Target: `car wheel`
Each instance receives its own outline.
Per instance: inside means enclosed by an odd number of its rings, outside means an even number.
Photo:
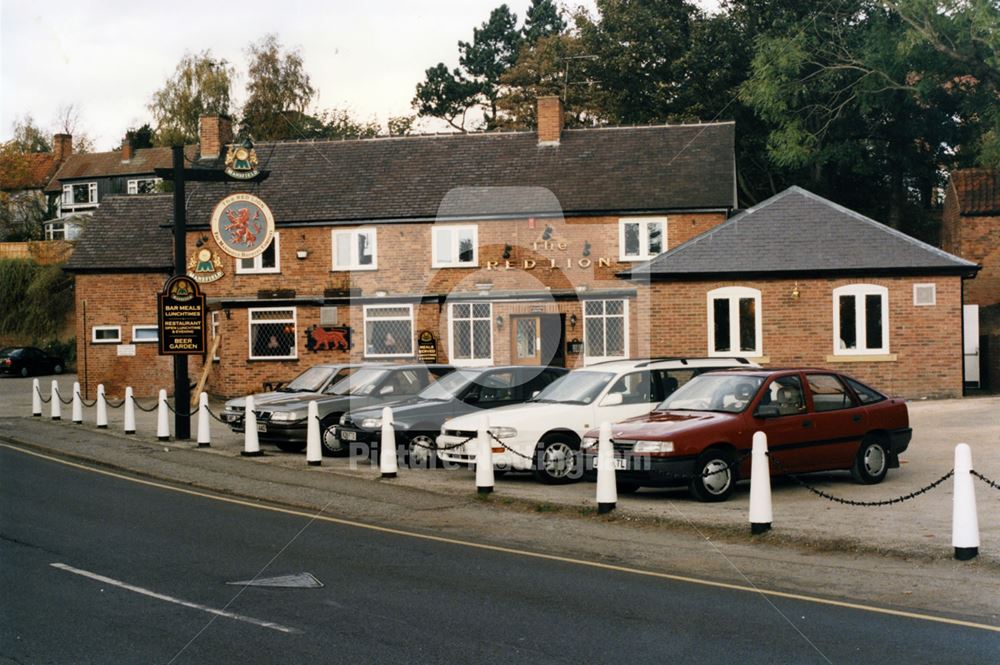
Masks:
[[[292,453],[300,453],[306,448],[306,444],[301,442],[285,441],[278,441],[274,443],[280,450]]]
[[[409,468],[435,468],[437,459],[436,452],[436,444],[434,438],[425,434],[417,434],[409,439],[407,446],[407,457]]]
[[[56,364],[53,368],[53,373],[57,375],[58,375],[62,374],[63,370],[63,366],[60,364]]]
[[[20,371],[20,376],[23,377],[27,377],[29,374],[27,367],[22,367]]]
[[[735,462],[735,457],[730,450],[715,448],[704,452],[697,458],[693,470],[693,477],[688,485],[691,493],[699,502],[718,502],[725,501],[732,494],[737,478],[737,472]]]
[[[321,422],[320,426],[321,432],[320,438],[322,450],[324,456],[337,457],[346,456],[349,452],[348,448],[336,435],[336,419],[328,419]]]
[[[579,470],[581,465],[578,443],[569,437],[565,436],[557,436],[546,439],[537,446],[536,453],[534,476],[538,481],[547,484],[566,484],[580,480]]]
[[[889,467],[890,457],[884,441],[880,438],[868,435],[863,439],[851,470],[852,478],[859,484],[878,484],[885,478]]]

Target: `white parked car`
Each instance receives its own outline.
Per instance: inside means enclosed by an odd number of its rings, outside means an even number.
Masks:
[[[572,371],[552,383],[528,403],[492,409],[488,414],[490,431],[496,438],[492,443],[494,466],[501,470],[532,470],[537,480],[551,484],[566,483],[581,478],[582,472],[579,456],[579,447],[583,434],[605,421],[612,423],[648,413],[672,392],[695,376],[713,369],[758,367],[743,358],[710,358],[706,359],[639,359],[605,362]],[[475,437],[483,414],[471,414],[446,421],[437,440],[439,458],[446,462],[474,465],[476,457]]]

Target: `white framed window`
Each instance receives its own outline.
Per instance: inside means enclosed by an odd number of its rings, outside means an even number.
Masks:
[[[449,308],[449,358],[453,364],[465,366],[487,366],[492,364],[493,359],[492,342],[492,303],[452,303]]]
[[[127,180],[127,194],[133,195],[157,193],[157,185],[163,180],[160,178],[137,178]]]
[[[121,343],[122,339],[121,330],[121,326],[113,325],[92,326],[92,343]]]
[[[65,239],[65,234],[66,232],[64,223],[57,222],[45,223],[45,240],[61,240]]]
[[[212,343],[215,344],[214,340],[219,337],[220,325],[220,314],[219,310],[214,310],[210,312],[211,316],[211,321]],[[219,346],[216,345],[212,360],[215,361],[220,361],[219,350]]]
[[[723,287],[708,292],[708,356],[762,357],[762,337],[761,292],[756,289],[741,287]]]
[[[248,310],[249,342],[249,359],[297,359],[296,330],[296,308],[252,308]]]
[[[913,284],[913,302],[914,306],[932,306],[936,305],[936,283]]]
[[[667,217],[643,217],[641,218],[620,218],[619,223],[619,244],[621,261],[645,261],[667,251]]]
[[[394,304],[392,305],[365,305],[363,309],[364,321],[365,356],[383,358],[413,356],[413,306],[409,304]]]
[[[473,225],[469,226],[432,226],[432,268],[469,267],[478,265],[478,226]]]
[[[377,234],[375,228],[361,228],[348,230],[332,230],[332,271],[361,270],[377,270]]]
[[[158,341],[158,326],[154,325],[135,325],[132,329],[132,343],[149,343]]]
[[[81,205],[90,205],[98,203],[98,189],[96,181],[87,183],[64,184],[62,191],[62,198],[61,202],[63,207],[71,207]]]
[[[271,244],[260,254],[251,258],[236,260],[236,274],[267,274],[280,273],[280,232],[275,232]]]
[[[869,284],[855,284],[835,288],[833,293],[834,355],[869,355],[889,353],[888,288]]]
[[[628,346],[628,300],[587,300],[583,302],[584,318],[584,365],[608,360],[627,358],[629,353]]]

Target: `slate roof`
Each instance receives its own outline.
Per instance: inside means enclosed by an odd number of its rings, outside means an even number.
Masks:
[[[1000,171],[988,169],[962,169],[952,173],[951,182],[955,189],[957,196],[960,215],[1000,215]]]
[[[65,268],[68,272],[160,272],[173,270],[173,234],[168,225],[172,223],[173,195],[144,195],[140,196],[116,196],[105,199],[89,219]]]
[[[120,151],[96,153],[76,153],[69,155],[47,185],[45,192],[60,193],[62,181],[68,182],[85,178],[152,174],[155,168],[168,168],[172,166],[172,150],[168,147],[136,149],[128,162],[122,162]],[[192,160],[196,155],[196,146],[187,146],[184,153]]]
[[[934,247],[798,187],[791,187],[754,207],[742,212],[715,228],[649,261],[620,274],[625,277],[663,279],[741,276],[773,277],[787,275],[806,276],[864,274],[975,274],[980,266]]]

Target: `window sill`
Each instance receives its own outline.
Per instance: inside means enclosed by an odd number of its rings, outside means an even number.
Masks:
[[[899,359],[897,354],[857,354],[853,355],[830,355],[826,356],[826,362],[831,363],[846,363],[869,362],[895,362]]]
[[[432,263],[432,269],[444,269],[467,268],[479,268],[479,262],[477,261],[475,262],[462,263],[458,263],[438,264]]]
[[[286,361],[297,361],[299,357],[295,356],[276,356],[274,357],[249,357],[247,360],[248,363],[263,362]]]
[[[335,267],[331,268],[331,272],[348,272],[371,271],[377,271],[377,266],[357,266],[353,267]]]

